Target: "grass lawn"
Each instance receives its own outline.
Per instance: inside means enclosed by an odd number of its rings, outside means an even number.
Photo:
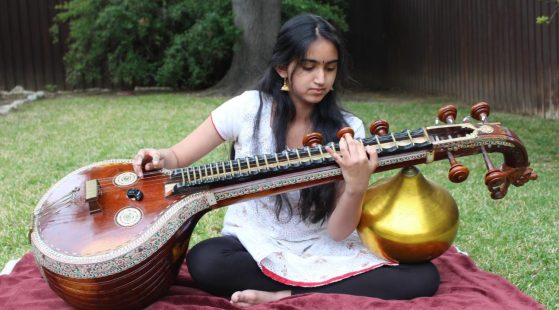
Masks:
[[[9,260],[19,257],[30,249],[27,236],[32,211],[40,197],[58,180],[73,170],[94,162],[119,158],[131,158],[140,147],[166,147],[178,141],[208,116],[209,112],[222,102],[223,98],[197,96],[190,94],[152,94],[133,96],[72,96],[38,101],[24,106],[15,112],[0,118],[0,251],[0,267]],[[558,174],[559,122],[494,112],[490,118],[514,130],[523,140],[529,153],[532,166],[538,175],[538,180],[519,188],[512,186],[504,199],[497,201],[492,200],[483,182],[485,168],[482,156],[471,156],[459,160],[470,168],[470,177],[466,182],[457,185],[447,181],[448,161],[418,166],[425,176],[449,189],[457,202],[460,210],[460,227],[455,244],[470,255],[482,269],[501,275],[550,309],[559,308],[559,255],[558,250],[559,198],[554,189],[552,176]],[[411,98],[401,99],[373,94],[357,100],[346,102],[346,107],[367,122],[381,118],[388,120],[393,132],[433,125],[438,108],[449,103],[443,99],[423,98]],[[219,234],[224,208],[205,215],[197,227],[191,244]],[[202,161],[209,162],[227,159],[229,146],[224,145],[219,147]],[[459,106],[459,120],[469,113],[469,106]],[[374,176],[372,180],[395,173],[390,171]],[[497,165],[501,163],[500,155],[492,156]]]

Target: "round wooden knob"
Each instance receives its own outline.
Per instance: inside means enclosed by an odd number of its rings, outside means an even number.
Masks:
[[[323,137],[320,133],[316,132],[312,132],[304,136],[303,140],[303,144],[304,146],[313,147],[319,145],[321,145],[323,142]]]
[[[469,169],[465,166],[461,164],[455,163],[450,166],[448,177],[451,182],[456,183],[460,183],[464,181],[468,178],[469,174]]]
[[[389,125],[387,121],[385,120],[378,120],[374,122],[369,126],[369,130],[372,135],[385,135],[387,134],[389,129]]]
[[[502,185],[506,180],[506,178],[507,174],[497,169],[492,169],[487,172],[485,176],[485,182],[486,186],[491,187],[498,187]]]
[[[470,115],[475,119],[483,122],[489,115],[490,111],[490,107],[488,103],[484,102],[480,102],[472,106]]]
[[[352,128],[348,127],[345,127],[341,129],[337,132],[337,136],[336,134],[338,140],[342,138],[345,134],[350,134],[353,138],[354,134],[354,130]]]
[[[447,106],[440,108],[438,112],[438,118],[441,122],[446,123],[453,123],[456,118],[457,114],[457,110],[455,106],[451,105],[447,105]]]
[[[507,180],[507,173],[504,172],[497,169],[490,169],[485,176],[485,183],[487,187],[490,192],[493,199],[502,199],[506,194],[508,186],[503,186]]]

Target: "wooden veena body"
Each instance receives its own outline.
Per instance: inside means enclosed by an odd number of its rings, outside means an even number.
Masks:
[[[146,173],[144,180],[136,178],[130,160],[113,160],[97,163],[74,171],[55,184],[41,199],[34,210],[30,238],[34,255],[43,276],[53,290],[74,307],[86,309],[130,309],[143,307],[157,300],[172,284],[183,261],[190,237],[197,222],[206,212],[240,201],[333,182],[342,178],[340,170],[321,144],[277,153],[172,170],[160,170]],[[445,159],[497,151],[504,155],[504,163],[499,169],[489,165],[485,180],[492,197],[496,199],[504,197],[510,184],[519,186],[537,177],[529,166],[527,153],[521,141],[513,132],[497,123],[478,123],[446,124],[373,136],[362,140],[363,144],[375,146],[379,155],[379,166],[377,172]],[[338,145],[331,142],[331,147],[338,151]]]

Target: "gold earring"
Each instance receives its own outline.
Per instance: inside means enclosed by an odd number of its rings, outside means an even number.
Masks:
[[[289,87],[287,83],[287,79],[285,77],[284,80],[283,84],[281,88],[281,91],[289,92]]]

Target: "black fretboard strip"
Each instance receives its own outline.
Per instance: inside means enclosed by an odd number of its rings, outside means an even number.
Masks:
[[[194,188],[221,185],[265,178],[286,173],[332,165],[334,161],[327,152],[322,144],[321,146],[286,150],[280,153],[259,155],[227,161],[223,161],[199,166],[182,168],[173,170],[169,178],[169,183],[176,183],[174,192],[177,193]],[[362,144],[375,146],[379,157],[387,156],[428,149],[432,146],[430,141],[425,141],[423,128],[411,131],[408,130],[381,136],[374,136],[361,140]],[[339,145],[331,142],[329,146],[337,151],[339,150]]]

